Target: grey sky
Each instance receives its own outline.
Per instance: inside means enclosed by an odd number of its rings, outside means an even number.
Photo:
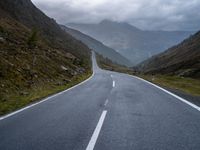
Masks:
[[[200,30],[200,0],[31,0],[36,6],[42,10],[49,16],[56,19],[60,23],[64,24],[69,22],[84,23],[97,23],[105,19],[109,19],[115,21],[123,22],[127,22],[138,27],[142,29],[149,30]]]

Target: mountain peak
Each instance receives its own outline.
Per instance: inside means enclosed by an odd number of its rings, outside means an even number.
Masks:
[[[112,24],[115,23],[113,24],[117,23],[118,23],[118,22],[106,19],[102,20],[99,24]]]
[[[114,21],[106,19],[104,20],[102,20],[99,24],[99,25],[106,26],[121,27],[121,28],[132,29],[133,30],[134,28],[135,31],[139,31],[141,30],[136,27],[126,22],[122,22]]]

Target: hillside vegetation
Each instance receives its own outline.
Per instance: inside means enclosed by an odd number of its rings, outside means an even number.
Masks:
[[[195,96],[200,96],[200,31],[195,34],[181,43],[171,48],[170,48],[164,52],[154,56],[152,58],[148,59],[137,66],[135,68],[140,72],[139,76],[154,83],[161,85],[161,86],[176,90]]]
[[[184,77],[199,78],[200,80],[200,32],[198,32],[192,36],[181,43],[171,48],[164,52],[144,61],[144,62],[137,66],[140,71],[147,74],[160,74],[175,75]]]
[[[65,89],[87,78],[91,73],[90,51],[88,47],[68,34],[62,31],[55,21],[49,18],[33,5],[30,0],[1,0],[0,3],[0,77],[0,115],[13,111],[43,97]]]

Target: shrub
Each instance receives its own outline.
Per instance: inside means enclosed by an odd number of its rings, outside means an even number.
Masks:
[[[27,43],[30,48],[35,48],[38,38],[38,31],[35,29],[34,28],[31,32],[29,37],[28,38]]]

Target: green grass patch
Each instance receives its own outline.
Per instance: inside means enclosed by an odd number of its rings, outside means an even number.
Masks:
[[[168,87],[169,88],[178,90],[194,96],[200,96],[200,80],[198,79],[188,78],[176,76],[159,75],[139,75],[140,77],[145,79],[149,81],[164,87]]]

